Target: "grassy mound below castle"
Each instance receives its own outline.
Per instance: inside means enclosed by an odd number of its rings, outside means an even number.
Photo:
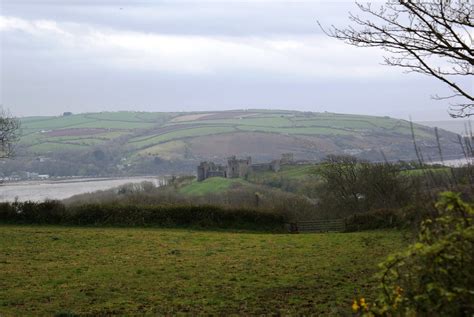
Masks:
[[[242,179],[236,178],[232,179],[219,177],[213,177],[205,180],[201,182],[194,181],[184,186],[179,189],[179,193],[186,195],[199,196],[209,194],[213,194],[224,193],[230,189],[241,188],[250,186],[252,184]]]

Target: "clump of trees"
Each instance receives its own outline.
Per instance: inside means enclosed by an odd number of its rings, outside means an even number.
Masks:
[[[266,213],[282,216],[291,221],[302,220],[308,220],[325,216],[318,212],[316,202],[303,196],[264,186],[251,184],[241,185],[237,183],[225,191],[207,193],[202,195],[188,195],[180,193],[180,189],[196,178],[187,176],[172,177],[166,185],[158,187],[151,183],[131,184],[123,185],[118,188],[73,196],[65,201],[66,205],[76,206],[91,203],[117,205],[152,205],[171,206],[175,205],[186,206],[217,206],[224,209],[247,209],[256,210]]]
[[[18,141],[19,135],[20,125],[20,121],[15,118],[8,112],[1,107],[0,108],[0,159],[7,158],[11,157],[13,155],[16,142]]]
[[[400,165],[387,163],[372,163],[365,161],[360,161],[356,158],[351,156],[343,156],[329,155],[320,172],[325,184],[321,189],[319,207],[324,210],[330,210],[338,217],[345,217],[364,212],[368,212],[374,210],[385,210],[398,209],[409,204],[412,200],[413,194],[417,192],[419,185],[416,178],[405,175],[401,172]]]

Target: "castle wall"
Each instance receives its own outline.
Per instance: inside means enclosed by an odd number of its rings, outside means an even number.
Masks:
[[[210,177],[226,177],[226,170],[223,165],[218,165],[212,162],[201,162],[199,166],[197,168],[197,179],[198,181],[202,181]]]
[[[272,162],[271,161],[272,171],[277,172],[280,170],[281,161],[279,160],[274,160]]]
[[[252,164],[252,160],[250,156],[245,159],[238,159],[234,156],[228,158],[227,165],[228,166],[218,165],[212,162],[201,162],[197,169],[197,180],[202,181],[210,177],[242,178],[247,176],[252,171],[271,171],[278,172],[280,169],[280,165],[283,164],[283,160],[274,160],[270,163]],[[287,165],[288,162],[293,162],[293,155],[290,153],[288,153],[283,156]]]
[[[226,172],[224,171],[209,171],[207,175],[207,178],[214,177],[224,177],[225,179],[226,175]]]
[[[205,180],[205,175],[204,168],[200,166],[198,166],[197,169],[197,181],[201,181]]]
[[[272,169],[272,167],[270,163],[264,163],[260,164],[254,164],[251,166],[252,170],[252,171],[256,172],[271,171]]]
[[[251,156],[246,159],[238,159],[237,160],[235,156],[233,156],[228,159],[227,170],[227,178],[235,178],[244,177],[249,173],[250,169],[251,161]]]
[[[281,161],[279,162],[283,165],[288,164],[293,164],[294,162],[294,154],[292,153],[283,153],[281,156]]]
[[[275,160],[269,163],[265,163],[253,164],[251,166],[252,171],[256,171],[254,172],[261,171],[269,171],[278,172],[280,169],[280,162],[279,160]]]

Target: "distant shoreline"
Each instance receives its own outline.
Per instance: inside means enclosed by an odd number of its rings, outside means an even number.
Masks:
[[[29,180],[4,183],[0,185],[0,202],[5,202],[18,200],[21,201],[43,201],[48,199],[57,200],[66,199],[76,195],[112,189],[131,183],[137,184],[148,181],[153,183],[156,186],[161,186],[163,181],[168,176],[135,176],[137,177],[81,178],[54,180]]]
[[[126,177],[128,176],[106,177],[81,177],[59,178],[55,178],[32,180],[27,180],[9,181],[1,182],[0,186],[7,185],[9,186],[22,185],[51,184],[71,183],[75,183],[94,182],[106,181],[127,179],[131,180],[136,179],[163,179],[169,176],[167,175],[164,176],[160,175],[154,176],[134,176]]]

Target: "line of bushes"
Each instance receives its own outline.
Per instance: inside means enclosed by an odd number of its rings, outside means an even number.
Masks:
[[[203,206],[133,205],[111,204],[87,204],[67,206],[58,201],[47,201],[43,202],[26,202],[0,203],[0,222],[6,224],[38,224],[92,226],[141,226],[182,227],[220,228],[250,230],[277,231],[283,230],[286,220],[284,216],[248,209],[226,209],[214,206]]]
[[[432,218],[437,216],[436,210],[433,210],[434,206],[428,202],[421,201],[417,204],[413,204],[400,208],[395,209],[391,208],[383,208],[372,210],[366,212],[356,213],[345,218],[346,231],[349,232],[369,230],[393,228],[402,229],[411,229],[418,231],[421,222],[425,219]]]
[[[399,210],[387,209],[379,209],[371,211],[362,213],[358,213],[345,218],[346,231],[351,232],[368,230],[406,227],[408,223]]]

